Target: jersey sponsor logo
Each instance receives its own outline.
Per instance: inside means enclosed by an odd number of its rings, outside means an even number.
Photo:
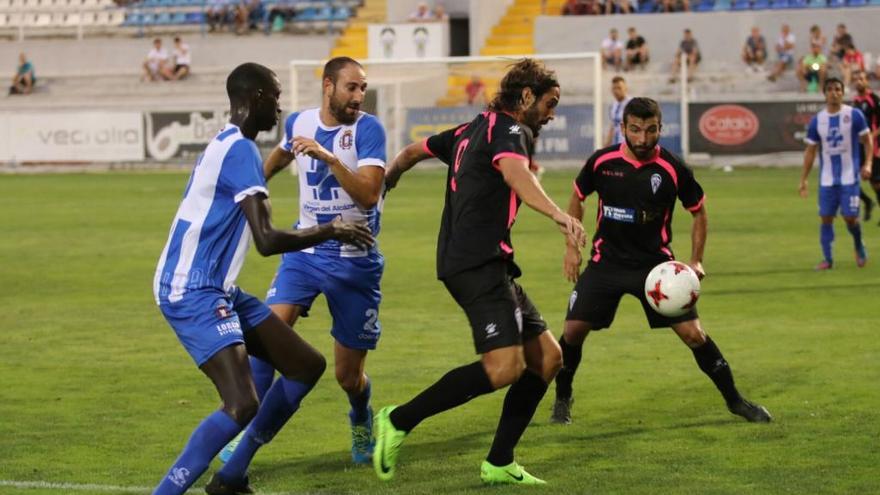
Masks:
[[[231,334],[241,334],[242,332],[241,327],[239,321],[235,320],[230,320],[216,325],[216,328],[219,334],[219,335],[223,336]]]
[[[168,479],[177,486],[182,488],[186,486],[187,479],[190,475],[190,471],[186,468],[182,467],[174,467],[168,475]]]
[[[656,194],[662,182],[662,178],[660,174],[656,173],[651,175],[650,180],[652,192],[654,194]]]
[[[515,124],[510,126],[509,131],[510,134],[521,134],[521,129],[519,125],[518,125]]]
[[[712,107],[700,117],[698,126],[701,134],[710,142],[720,145],[734,146],[744,144],[748,142],[757,135],[760,125],[757,116],[748,108],[738,105],[727,104]]]
[[[615,170],[602,169],[600,173],[605,176],[616,177],[624,177],[624,172]]]
[[[625,208],[603,205],[603,218],[614,221],[617,221],[627,223],[635,223],[636,219],[636,213],[635,209],[629,208]]]
[[[345,150],[351,149],[353,142],[353,134],[350,129],[346,129],[342,135],[340,139],[340,149]]]

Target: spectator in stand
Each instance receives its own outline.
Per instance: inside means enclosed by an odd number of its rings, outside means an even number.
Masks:
[[[443,5],[438,3],[435,7],[433,13],[433,20],[437,22],[449,22],[449,15],[447,14]]]
[[[189,45],[183,42],[179,35],[174,38],[174,47],[172,53],[174,60],[174,66],[172,74],[172,79],[179,80],[186,78],[190,74],[191,54]]]
[[[218,29],[222,29],[225,24],[227,23],[229,14],[230,0],[206,0],[205,18],[209,25],[209,31],[213,32]]]
[[[823,87],[825,78],[827,73],[827,58],[822,52],[821,45],[815,44],[811,44],[811,52],[802,58],[797,68],[797,72],[800,83],[800,90],[814,93]]]
[[[288,22],[295,18],[296,14],[296,10],[294,6],[297,0],[279,0],[270,7],[265,28],[265,32],[268,36],[272,32],[279,32],[283,30],[286,22]]]
[[[683,33],[683,38],[677,51],[672,66],[672,75],[669,80],[670,83],[676,83],[681,67],[681,58],[683,54],[686,55],[687,63],[687,77],[688,81],[692,81],[697,67],[701,60],[701,55],[697,41],[693,36],[690,29],[685,29]]]
[[[756,72],[760,70],[766,60],[767,54],[765,38],[760,32],[759,27],[752,27],[750,36],[748,36],[743,47],[742,57],[743,61],[747,64],[750,69]]]
[[[663,13],[676,12],[681,12],[690,11],[690,5],[689,0],[661,0],[657,6],[657,12]]]
[[[168,52],[163,48],[161,39],[157,38],[153,40],[153,47],[148,53],[143,65],[144,72],[142,77],[142,81],[147,81],[170,80],[173,76],[170,64]]]
[[[36,82],[35,71],[32,63],[27,59],[26,55],[23,51],[19,56],[19,64],[12,79],[12,84],[9,89],[9,95],[18,94],[26,95],[31,93]]]
[[[775,49],[777,54],[778,60],[771,74],[767,77],[771,82],[775,82],[785,71],[785,70],[793,65],[794,59],[795,35],[791,32],[788,24],[782,24],[780,35],[775,44]]]
[[[838,61],[838,62],[842,60],[848,47],[854,46],[854,40],[844,24],[842,23],[837,25],[836,32],[832,44],[830,55]]]
[[[603,9],[597,0],[568,0],[562,10],[562,15],[600,15]]]
[[[624,44],[618,38],[618,33],[617,29],[613,28],[609,30],[609,36],[602,41],[601,45],[601,49],[603,68],[612,67],[618,72],[622,67],[622,56],[624,48]]]
[[[251,29],[256,29],[259,20],[262,19],[264,10],[262,5],[261,0],[239,0],[235,10],[235,22],[236,26],[235,31],[238,35],[246,34]]]
[[[629,0],[605,0],[605,15],[616,14],[627,14],[632,13],[633,9],[631,4]]]
[[[410,22],[430,22],[434,20],[434,15],[429,7],[427,2],[419,2],[415,11],[410,14],[409,19]]]
[[[846,50],[840,65],[840,69],[843,76],[845,87],[848,87],[852,80],[852,75],[865,70],[864,58],[862,52],[857,49],[856,47],[851,45]]]
[[[647,42],[642,36],[637,33],[635,27],[628,27],[628,39],[626,45],[626,59],[625,70],[630,70],[638,67],[644,69],[649,60],[649,52]]]
[[[468,105],[478,106],[482,107],[485,103],[485,85],[478,75],[474,74],[471,79],[465,87],[465,91],[467,98]]]
[[[827,43],[827,39],[825,35],[821,32],[821,28],[817,25],[813,25],[810,29],[810,45],[819,45],[821,53],[825,53]]]

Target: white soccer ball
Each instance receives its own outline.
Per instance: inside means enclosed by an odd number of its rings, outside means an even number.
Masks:
[[[650,306],[660,314],[669,317],[674,317],[682,315],[690,311],[695,306],[700,294],[701,285],[698,276],[690,266],[678,261],[666,261],[654,267],[648,275],[645,282],[645,296]]]

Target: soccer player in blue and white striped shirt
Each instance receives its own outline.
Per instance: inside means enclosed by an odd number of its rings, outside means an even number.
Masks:
[[[871,171],[871,158],[873,154],[873,145],[869,127],[861,111],[843,103],[844,86],[842,81],[836,78],[827,78],[822,88],[826,99],[826,107],[810,120],[805,139],[807,145],[804,155],[803,170],[798,191],[802,197],[807,198],[807,180],[818,150],[820,167],[819,194],[819,214],[821,218],[820,238],[824,259],[816,266],[816,270],[827,270],[833,267],[832,246],[834,238],[833,222],[839,210],[854,241],[855,255],[857,266],[862,267],[868,262],[858,217],[860,198],[860,178],[869,179]],[[859,141],[864,147],[864,160],[858,145]]]
[[[274,128],[279,116],[280,83],[272,70],[249,62],[234,69],[227,79],[227,91],[230,101],[230,121],[209,144],[194,167],[158,263],[153,286],[155,299],[162,313],[197,366],[213,381],[221,397],[222,407],[207,417],[194,431],[186,447],[154,491],[157,495],[183,494],[204,471],[224,445],[250,423],[249,431],[262,444],[268,442],[289,418],[326,368],[324,358],[271,312],[265,304],[234,286],[252,236],[259,252],[264,256],[303,249],[333,239],[368,249],[374,244],[369,229],[339,220],[307,229],[283,231],[273,229],[261,157],[253,140],[259,131]],[[271,386],[259,408],[248,362],[248,353],[262,357],[283,375]],[[233,480],[225,485],[215,478],[206,489],[209,493],[245,492],[248,480]]]

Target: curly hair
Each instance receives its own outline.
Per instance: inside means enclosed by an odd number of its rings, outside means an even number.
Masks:
[[[540,99],[543,94],[555,87],[560,86],[554,71],[547,69],[543,63],[530,58],[524,58],[511,66],[501,81],[499,90],[495,95],[488,108],[493,111],[500,111],[515,112],[522,109],[522,90],[527,87],[531,89],[536,99]]]

